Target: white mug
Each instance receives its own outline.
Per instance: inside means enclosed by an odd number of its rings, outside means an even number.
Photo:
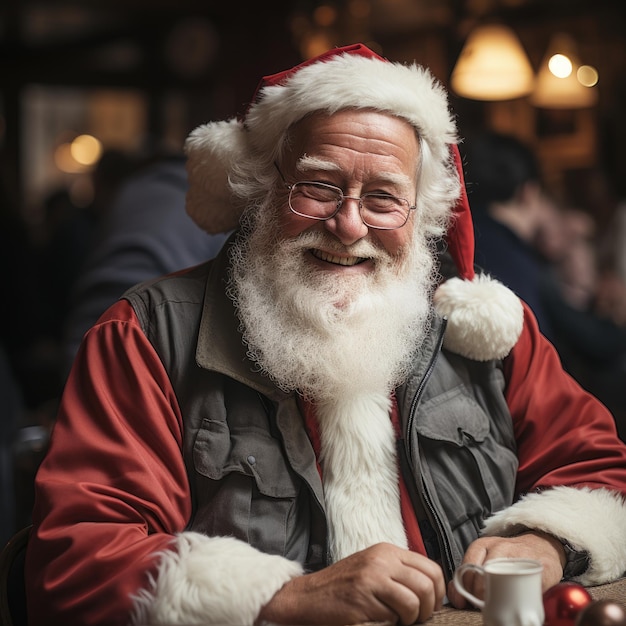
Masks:
[[[544,619],[544,611],[542,591],[542,564],[536,560],[516,558],[498,558],[486,562],[482,567],[471,563],[464,564],[457,569],[454,575],[454,584],[459,593],[483,611],[484,626],[542,626]],[[463,575],[469,571],[484,577],[484,601],[471,594],[463,585]]]

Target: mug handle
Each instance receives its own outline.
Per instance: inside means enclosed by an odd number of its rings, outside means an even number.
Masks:
[[[486,603],[472,594],[463,586],[463,575],[468,571],[472,570],[479,575],[484,575],[484,571],[482,567],[472,563],[467,563],[457,568],[454,575],[454,584],[457,590],[460,594],[479,608],[483,609]]]

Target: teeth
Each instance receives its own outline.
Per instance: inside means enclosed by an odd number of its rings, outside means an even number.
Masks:
[[[364,258],[360,257],[339,257],[320,250],[312,250],[312,254],[317,258],[323,261],[339,265],[348,266],[352,266],[357,264],[365,260]]]

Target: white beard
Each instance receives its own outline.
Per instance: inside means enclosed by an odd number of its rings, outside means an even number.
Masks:
[[[390,393],[405,379],[426,332],[432,285],[433,257],[426,244],[415,245],[396,260],[368,241],[361,241],[347,249],[322,231],[305,232],[294,240],[278,241],[271,217],[261,217],[249,234],[234,247],[231,293],[238,311],[251,358],[285,391],[296,391],[315,403],[321,442],[320,459],[330,531],[331,552],[335,561],[381,540],[407,548],[400,508],[396,440],[390,418]],[[321,247],[375,259],[375,270],[371,274],[342,277],[307,266],[304,259],[307,249]],[[258,214],[271,212],[265,207]]]

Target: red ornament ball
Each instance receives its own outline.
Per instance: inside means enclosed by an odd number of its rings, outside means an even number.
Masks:
[[[582,586],[576,583],[570,582],[563,582],[550,587],[543,595],[543,600],[545,615],[544,626],[574,626],[579,613],[593,601],[592,597],[588,591]],[[589,623],[584,626],[590,626]]]
[[[624,607],[610,600],[607,599],[594,601],[589,604],[580,611],[575,622],[575,626],[626,626],[626,611]]]

